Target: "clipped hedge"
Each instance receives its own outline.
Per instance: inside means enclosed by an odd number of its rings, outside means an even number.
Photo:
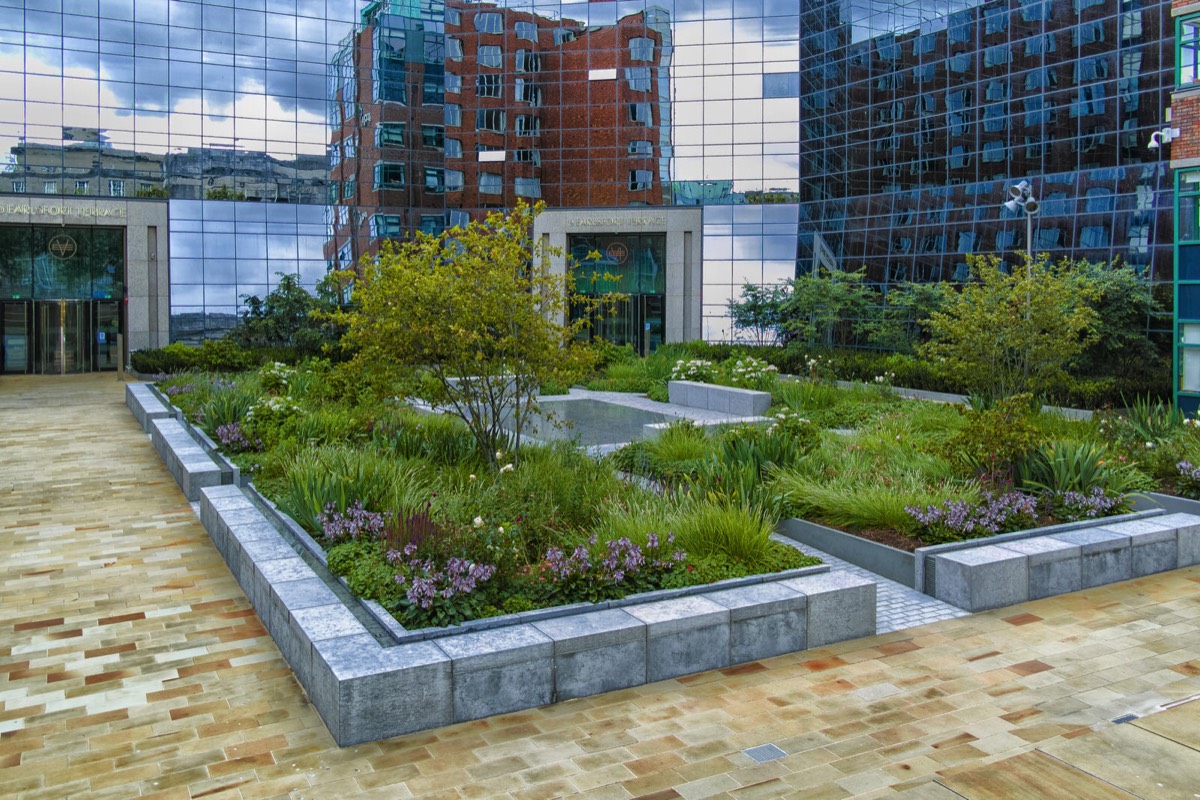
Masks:
[[[130,354],[130,365],[133,370],[145,375],[174,374],[194,370],[213,372],[239,372],[275,361],[295,365],[301,358],[301,354],[292,348],[242,348],[229,339],[205,340],[200,347],[194,347],[180,343],[173,343],[162,348],[153,348],[135,351]]]

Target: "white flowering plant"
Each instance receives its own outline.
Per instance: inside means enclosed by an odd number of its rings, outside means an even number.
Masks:
[[[297,374],[295,369],[281,362],[273,362],[262,367],[260,371],[260,379],[264,390],[272,394],[280,395],[287,394],[291,379]]]
[[[242,431],[250,441],[258,439],[268,447],[280,439],[283,428],[287,423],[305,413],[300,405],[284,396],[271,395],[260,398],[246,413],[241,422]]]
[[[760,359],[750,356],[733,357],[723,362],[719,382],[731,386],[762,391],[769,391],[774,388],[778,380],[778,368]]]
[[[672,371],[671,380],[682,381],[690,381],[708,383],[714,383],[718,375],[718,368],[713,362],[702,359],[681,360],[677,361]]]

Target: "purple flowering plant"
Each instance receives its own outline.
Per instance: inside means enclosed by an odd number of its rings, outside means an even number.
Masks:
[[[1102,487],[1096,486],[1090,492],[1064,491],[1049,493],[1043,496],[1043,504],[1047,513],[1060,520],[1071,521],[1103,517],[1119,511],[1125,500],[1124,495],[1110,496]]]
[[[246,435],[238,421],[221,425],[217,428],[216,433],[219,444],[223,447],[236,451],[261,451],[263,447],[262,439],[256,437],[253,441]]]
[[[343,511],[338,511],[333,503],[326,504],[324,512],[318,514],[317,519],[325,539],[328,543],[335,543],[362,538],[379,538],[383,535],[388,515],[365,510],[360,500],[355,502]]]
[[[1014,491],[995,494],[985,491],[979,503],[955,499],[948,500],[939,505],[929,505],[924,508],[909,506],[905,509],[918,525],[917,536],[928,545],[984,537],[1029,527],[1036,523],[1038,510],[1038,499],[1032,495]]]
[[[1178,462],[1176,468],[1179,474],[1176,484],[1179,494],[1186,497],[1195,498],[1200,498],[1200,468],[1186,459]]]
[[[674,546],[674,535],[669,532],[664,539],[653,533],[649,533],[644,547],[625,537],[606,541],[600,546],[594,533],[584,545],[578,545],[568,552],[557,546],[549,547],[542,562],[532,571],[537,583],[547,596],[559,602],[595,602],[660,587],[663,578],[686,560],[686,552]]]
[[[489,600],[486,592],[476,591],[497,573],[494,565],[480,564],[458,557],[451,557],[440,563],[420,555],[416,543],[410,542],[400,550],[390,550],[387,555],[388,562],[398,571],[394,579],[406,593],[401,605],[404,623],[418,627],[451,625],[481,616]]]

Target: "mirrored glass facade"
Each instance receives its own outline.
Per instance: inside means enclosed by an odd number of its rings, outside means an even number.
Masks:
[[[724,307],[745,282],[775,282],[819,264],[845,269],[865,268],[874,283],[963,278],[967,253],[1013,254],[1025,249],[1025,220],[1000,209],[1010,183],[1029,179],[1041,204],[1031,245],[1052,255],[1126,261],[1165,285],[1172,281],[1169,152],[1146,149],[1150,132],[1161,128],[1175,73],[1169,5],[1145,0],[996,0],[989,3],[850,0],[626,0],[593,2],[418,0],[0,0],[0,194],[170,203],[171,335],[192,340],[226,330],[244,294],[262,294],[281,272],[296,273],[310,287],[325,268],[351,265],[389,237],[442,229],[524,198],[557,207],[704,206],[704,336],[732,336]]]

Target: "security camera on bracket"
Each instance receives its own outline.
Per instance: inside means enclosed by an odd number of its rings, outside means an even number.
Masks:
[[[1163,145],[1168,144],[1175,139],[1180,137],[1182,131],[1178,128],[1165,128],[1151,134],[1150,141],[1148,145],[1148,149],[1158,149]]]

